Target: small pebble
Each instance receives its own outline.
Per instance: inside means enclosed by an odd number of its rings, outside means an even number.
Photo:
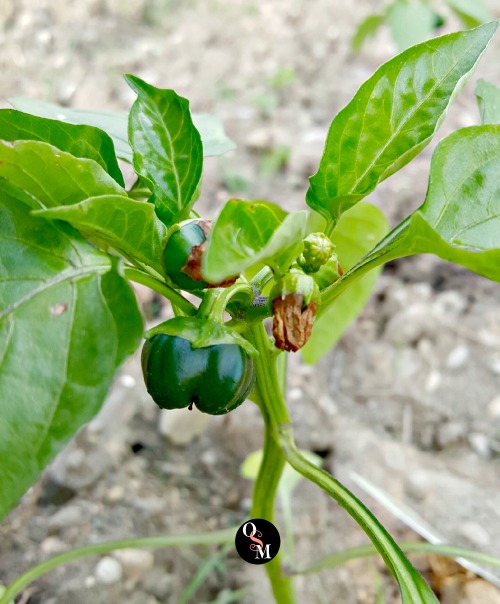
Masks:
[[[491,369],[495,375],[500,375],[500,358],[494,358],[491,365]]]
[[[450,421],[439,426],[438,431],[438,442],[441,448],[445,448],[458,443],[463,440],[467,432],[467,426],[463,423],[456,421]]]
[[[432,491],[432,482],[427,472],[423,470],[418,470],[409,475],[409,479],[406,487],[409,495],[416,500],[424,500]]]
[[[159,430],[161,434],[169,439],[174,445],[186,445],[198,436],[204,432],[209,422],[210,415],[199,412],[195,407],[191,410],[183,409],[161,410],[159,420]]]
[[[126,374],[125,374],[120,377],[120,382],[124,387],[128,388],[132,388],[137,384],[136,380],[133,376]]]
[[[115,485],[108,490],[105,494],[104,498],[107,503],[112,504],[117,503],[123,500],[125,495],[125,488],[119,485]]]
[[[166,572],[164,567],[155,566],[147,571],[143,579],[142,584],[147,592],[151,593],[162,602],[166,602],[172,594],[172,586],[176,583],[173,577]]]
[[[206,466],[213,466],[217,463],[218,459],[218,456],[216,451],[212,449],[207,449],[201,454],[200,459],[201,463],[202,463]]]
[[[469,348],[462,344],[461,344],[454,347],[450,352],[447,358],[446,362],[446,366],[450,369],[457,369],[461,368],[465,366],[469,357]]]
[[[500,590],[496,586],[491,584],[486,581],[479,579],[465,582],[465,601],[469,604],[500,604]]]
[[[153,553],[147,550],[131,548],[127,549],[117,550],[113,553],[113,557],[117,559],[123,568],[123,572],[129,584],[135,584],[144,574],[147,570],[153,567],[154,563],[154,557]]]
[[[299,400],[303,398],[304,394],[302,389],[300,388],[292,388],[289,392],[289,393],[288,397],[290,401]]]
[[[429,372],[425,384],[425,390],[430,393],[435,391],[440,386],[442,378],[441,373],[437,370],[434,369]]]
[[[490,544],[490,537],[488,531],[484,527],[477,523],[471,521],[469,522],[464,522],[460,527],[460,534],[467,539],[471,543],[479,548],[487,548]]]
[[[488,407],[488,412],[490,416],[495,418],[500,416],[500,395],[497,395],[489,402]]]
[[[468,436],[469,443],[474,452],[480,456],[485,458],[489,457],[491,452],[488,438],[486,435],[479,433],[473,433]]]
[[[163,462],[161,466],[162,473],[169,476],[179,476],[183,477],[190,476],[192,469],[190,464],[182,463],[179,462],[175,463],[167,462]]]
[[[44,555],[48,556],[63,552],[67,549],[67,545],[57,537],[48,537],[41,543],[40,548]]]
[[[50,519],[48,525],[49,531],[58,531],[73,526],[81,524],[83,518],[82,509],[76,505],[70,505],[58,510]]]
[[[252,130],[245,142],[246,146],[250,149],[257,151],[257,150],[270,149],[273,145],[273,133],[267,128],[258,128]]]
[[[112,584],[121,580],[123,575],[123,569],[121,563],[116,559],[110,556],[105,556],[97,564],[94,573],[96,581],[102,584]]]
[[[458,291],[448,290],[438,295],[438,296],[435,302],[435,309],[437,313],[449,320],[458,317],[463,313],[467,306],[467,300],[465,296]]]
[[[87,576],[84,581],[84,584],[87,589],[91,589],[92,588],[96,585],[96,581],[95,577],[90,575],[91,576]]]
[[[327,413],[330,415],[334,415],[338,413],[338,408],[335,402],[328,394],[323,394],[319,396],[318,402],[319,406]]]

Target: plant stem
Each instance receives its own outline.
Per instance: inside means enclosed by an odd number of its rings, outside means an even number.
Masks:
[[[388,532],[377,520],[371,511],[352,493],[342,484],[325,471],[314,466],[298,449],[293,439],[293,432],[290,424],[282,424],[277,427],[281,446],[286,459],[291,466],[304,477],[318,486],[333,498],[340,506],[344,508],[368,536],[384,560],[387,567],[399,585],[404,601],[429,603],[438,601],[422,577],[406,558],[401,549]]]
[[[129,266],[125,266],[124,271],[125,277],[130,280],[150,288],[166,298],[174,305],[182,310],[186,315],[191,316],[195,315],[197,311],[197,308],[177,291],[169,286],[159,281],[152,276],[139,270],[139,269]]]
[[[217,288],[207,289],[204,294],[203,299],[198,310],[198,318],[210,318],[218,322],[222,323],[224,319],[224,313],[229,302],[234,298],[238,296],[250,303],[253,298],[253,292],[249,284],[243,281],[239,281],[228,287],[224,288]]]
[[[273,277],[273,271],[267,266],[265,266],[255,275],[251,281],[251,285],[257,293],[261,293],[264,288],[267,284]]]
[[[326,472],[313,465],[298,449],[293,438],[293,431],[285,401],[278,382],[275,364],[271,362],[268,339],[263,324],[250,326],[256,347],[261,354],[256,362],[256,373],[259,386],[258,390],[260,407],[266,423],[266,439],[275,440],[274,446],[280,446],[282,454],[288,463],[304,477],[318,486],[342,506],[361,527],[369,537],[383,558],[389,570],[399,584],[402,594],[407,598],[415,597],[415,602],[437,602],[422,578],[405,557],[400,548],[385,529],[368,509],[348,489]],[[264,469],[258,474],[262,481],[269,480],[264,474]],[[277,457],[278,453],[272,453]]]
[[[268,338],[262,322],[251,327],[252,341],[260,353],[255,361],[256,387],[261,411],[265,426],[263,454],[262,460],[254,487],[251,513],[253,518],[262,518],[274,523],[275,500],[280,479],[285,463],[285,459],[281,450],[269,411],[269,405],[273,398],[273,391],[279,388],[275,364],[270,351]],[[281,561],[282,557],[280,553],[265,566],[277,604],[292,604],[296,602],[291,577],[284,574]]]
[[[0,604],[9,604],[24,588],[44,574],[64,564],[90,555],[105,554],[115,550],[131,548],[161,548],[173,546],[180,546],[227,543],[233,540],[237,527],[233,527],[225,530],[204,533],[173,536],[159,536],[140,538],[135,538],[104,542],[89,545],[56,555],[38,565],[33,567],[14,580],[7,588],[0,598]]]

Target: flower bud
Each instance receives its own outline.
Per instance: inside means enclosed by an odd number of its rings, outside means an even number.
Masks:
[[[319,270],[312,275],[313,278],[321,290],[322,290],[340,278],[343,274],[343,270],[338,260],[337,254],[333,253],[328,262],[321,266]]]
[[[311,233],[303,242],[304,248],[301,254],[297,259],[297,263],[301,269],[307,273],[315,273],[329,260],[335,248],[335,246],[329,238],[323,233]]]

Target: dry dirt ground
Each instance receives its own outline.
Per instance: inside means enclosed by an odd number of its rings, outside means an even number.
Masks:
[[[239,149],[224,158],[207,160],[202,201],[209,216],[230,196],[271,199],[288,209],[303,207],[308,176],[316,170],[329,121],[377,66],[395,52],[385,31],[355,56],[348,41],[358,20],[381,5],[363,0],[339,3],[328,0],[221,0],[90,0],[50,2],[46,0],[4,0],[0,6],[0,68],[3,97],[27,95],[81,108],[128,109],[134,97],[120,76],[127,71],[191,98],[192,110],[220,115]],[[383,274],[366,309],[337,346],[314,368],[302,364],[298,355],[290,360],[289,399],[299,445],[322,454],[325,466],[361,496],[399,538],[416,538],[412,531],[359,489],[352,472],[367,478],[393,500],[408,507],[448,541],[500,555],[500,286],[428,256],[392,263]],[[136,357],[125,365],[100,416],[79,434],[0,527],[0,582],[6,583],[33,564],[68,548],[111,538],[202,531],[240,524],[248,512],[252,485],[240,476],[240,465],[249,453],[261,447],[262,424],[251,402],[226,418],[211,418],[205,427],[199,417],[162,418],[144,390]],[[34,604],[126,602],[130,604],[228,602],[232,591],[248,588],[238,601],[249,604],[272,601],[264,572],[241,561],[233,552],[220,562],[189,601],[181,595],[213,548],[187,548],[85,559],[58,569],[39,580],[21,601]],[[293,499],[296,540],[295,560],[304,563],[332,551],[368,541],[341,509],[311,485],[302,482]],[[383,586],[387,603],[399,601],[380,562],[354,562],[338,570],[296,579],[299,603],[375,603],[377,583]],[[445,604],[483,604],[500,602],[498,589],[434,558],[414,559],[434,584]],[[423,201],[431,147],[402,172],[390,178],[371,198],[396,222]],[[457,128],[478,122],[471,83],[462,92],[437,138]],[[472,79],[484,77],[500,85],[499,35]],[[498,3],[491,1],[493,15],[500,18]],[[141,291],[146,310],[151,313],[152,304]]]

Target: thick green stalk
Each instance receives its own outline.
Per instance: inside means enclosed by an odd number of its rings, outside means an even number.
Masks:
[[[259,323],[251,328],[253,343],[259,351],[259,356],[255,359],[256,387],[259,403],[265,426],[263,456],[254,488],[251,514],[253,518],[262,518],[274,523],[275,500],[280,479],[285,464],[285,460],[274,429],[269,407],[274,397],[274,391],[279,388],[275,365],[275,361],[270,352],[269,342],[263,324]],[[283,556],[279,554],[265,566],[277,604],[294,604],[296,601],[291,577],[284,574],[281,560]],[[284,419],[289,422],[286,406]]]
[[[255,344],[261,353],[256,364],[257,376],[259,383],[260,406],[266,422],[268,437],[276,440],[275,445],[279,446],[287,462],[298,472],[326,492],[346,510],[368,535],[383,558],[389,570],[399,584],[405,602],[433,603],[437,600],[423,579],[405,557],[400,548],[386,530],[366,507],[345,487],[329,474],[310,463],[298,449],[293,438],[293,431],[285,401],[279,386],[275,365],[271,360],[266,332],[262,323],[250,328],[255,340]],[[261,352],[266,348],[268,357]],[[289,601],[277,599],[279,603]],[[266,340],[266,347],[261,343]]]

